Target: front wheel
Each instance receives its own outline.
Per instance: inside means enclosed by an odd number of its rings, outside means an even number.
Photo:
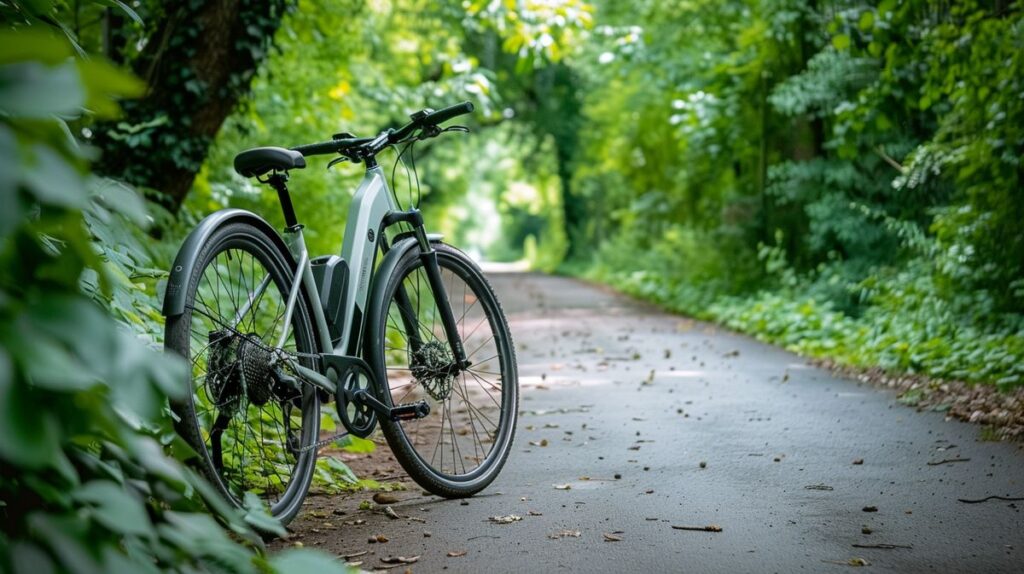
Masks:
[[[429,415],[419,419],[400,421],[381,420],[381,428],[399,463],[419,485],[434,494],[450,498],[468,497],[480,491],[496,478],[512,448],[518,405],[518,380],[513,344],[507,323],[496,296],[478,266],[462,252],[446,244],[434,244],[447,300],[438,301],[431,289],[418,248],[405,252],[387,281],[382,296],[373,302],[368,320],[370,334],[366,356],[379,381],[381,400],[391,406],[424,400],[432,407]],[[451,369],[454,362],[437,305],[450,305],[470,364],[466,369]]]

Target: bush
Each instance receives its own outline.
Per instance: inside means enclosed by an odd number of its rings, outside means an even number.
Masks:
[[[339,563],[316,554],[284,554],[267,559],[260,551],[263,544],[252,528],[283,532],[255,503],[245,515],[228,507],[204,480],[164,451],[188,457],[189,449],[172,431],[166,397],[182,392],[188,369],[181,360],[148,349],[125,325],[145,331],[156,314],[147,305],[135,306],[130,298],[132,277],[120,274],[97,252],[86,224],[86,211],[94,232],[119,216],[140,224],[147,218],[142,203],[129,188],[88,178],[88,153],[74,142],[64,118],[76,117],[83,107],[109,115],[117,111],[112,97],[138,93],[139,84],[99,59],[74,60],[65,41],[33,31],[0,33],[0,229],[0,531],[0,570],[11,572],[145,572],[168,571],[259,572],[293,570],[344,571]],[[116,300],[124,322],[115,321],[95,300]],[[116,236],[102,237],[106,257],[117,258]]]

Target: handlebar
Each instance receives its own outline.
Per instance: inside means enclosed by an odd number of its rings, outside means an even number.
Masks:
[[[297,146],[291,149],[300,153],[305,157],[337,153],[356,158],[374,155],[386,147],[403,141],[419,129],[435,127],[444,122],[459,116],[473,112],[475,106],[469,101],[465,101],[436,111],[427,108],[410,115],[412,121],[396,130],[386,130],[377,137],[353,138],[355,137],[338,138],[327,141]],[[374,149],[366,149],[368,144],[372,144]]]

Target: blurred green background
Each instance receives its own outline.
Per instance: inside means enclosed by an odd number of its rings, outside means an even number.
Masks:
[[[219,132],[185,205],[185,211],[197,215],[225,205],[240,205],[278,218],[274,195],[232,173],[232,154],[249,146],[303,144],[342,130],[364,135],[402,121],[408,112],[471,98],[478,106],[469,137],[448,137],[418,147],[422,206],[432,227],[484,260],[526,260],[536,269],[584,274],[697,316],[717,320],[809,354],[856,364],[1013,386],[1022,382],[1024,287],[1024,167],[1024,28],[1020,2],[703,0],[454,2],[301,0],[283,19],[273,50],[253,82],[252,91]],[[349,194],[361,172],[347,165],[327,173],[319,160],[293,178],[299,212],[315,252],[337,252]],[[408,184],[400,166],[395,181],[400,198],[408,197]]]

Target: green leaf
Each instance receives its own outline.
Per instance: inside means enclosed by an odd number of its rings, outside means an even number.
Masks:
[[[25,118],[48,118],[54,115],[77,115],[85,101],[85,96],[75,64],[71,62],[51,67],[38,62],[22,62],[0,66],[0,109],[11,116]]]
[[[355,453],[371,453],[375,451],[376,447],[375,443],[372,441],[351,435],[347,435],[344,440],[342,447],[346,452]]]
[[[299,550],[288,550],[274,555],[270,560],[270,564],[275,572],[286,573],[313,572],[320,574],[344,574],[350,571],[345,565],[331,556],[312,550]]]
[[[340,474],[342,479],[352,484],[356,483],[358,479],[348,466],[341,461],[333,457],[326,457],[323,459],[330,470],[336,473]]]
[[[8,30],[0,30],[0,65],[3,65],[31,60],[39,61],[51,65],[67,61],[73,55],[66,42],[39,28],[31,28],[18,31]]]
[[[124,488],[112,481],[102,480],[96,480],[83,484],[73,495],[75,499],[90,506],[93,519],[112,531],[124,535],[146,536],[152,533],[152,528],[146,511],[142,502],[132,490]]]
[[[143,21],[137,13],[125,3],[118,0],[97,0],[98,4],[119,8],[123,11],[135,22],[140,25],[144,25]]]
[[[23,182],[39,202],[46,204],[77,209],[86,206],[86,196],[83,178],[71,164],[49,146],[37,145],[32,148],[34,163],[23,173]]]
[[[205,514],[169,511],[164,513],[166,523],[158,526],[160,537],[185,551],[191,558],[216,557],[218,562],[234,565],[239,571],[249,571],[243,566],[251,561],[252,555],[248,550],[232,541],[213,518]]]
[[[850,47],[851,41],[849,36],[845,34],[841,34],[833,37],[832,39],[832,43],[835,48],[840,51],[845,51]]]
[[[244,502],[246,513],[244,517],[246,523],[262,533],[270,533],[280,536],[285,536],[286,530],[279,520],[270,515],[263,501],[254,492],[246,492]]]
[[[62,565],[61,571],[79,574],[101,574],[102,570],[94,557],[88,544],[88,525],[85,519],[79,515],[58,515],[34,512],[25,519],[30,529],[37,539],[44,541],[52,550],[52,554]]]
[[[107,178],[94,177],[89,180],[88,187],[91,198],[110,210],[121,214],[130,219],[130,221],[144,230],[149,225],[148,212],[145,201],[133,188],[122,182]]]
[[[8,551],[13,569],[11,574],[56,574],[57,569],[51,558],[39,547],[31,543],[19,540],[13,540]]]
[[[7,376],[0,372],[0,434],[3,438],[0,442],[0,455],[5,460],[26,468],[35,469],[55,465],[57,456],[63,456],[60,446],[59,428],[51,412],[39,412],[37,403],[31,392],[12,378],[10,360],[4,351],[0,349],[0,371],[6,370]]]
[[[874,24],[874,14],[872,10],[867,10],[861,14],[858,24],[860,30],[865,31],[870,31]]]
[[[146,87],[144,83],[132,75],[115,67],[104,60],[96,59],[78,61],[81,79],[87,95],[84,105],[98,116],[103,117],[115,117],[120,109],[115,100],[119,97],[137,97],[143,94]]]

